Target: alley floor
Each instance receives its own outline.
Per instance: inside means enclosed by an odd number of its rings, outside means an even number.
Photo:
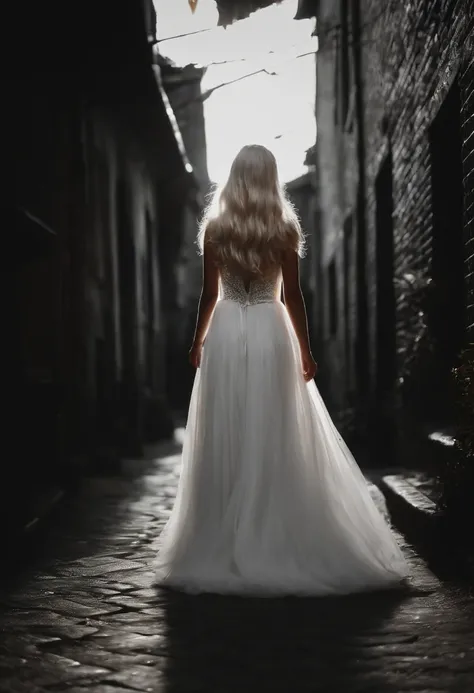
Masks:
[[[151,566],[160,532],[175,493],[179,469],[179,449],[163,448],[158,458],[146,466],[130,462],[121,475],[88,478],[77,495],[68,499],[46,535],[38,539],[34,560],[26,561],[20,576],[0,594],[0,692],[5,693],[64,691],[71,693],[130,693],[134,691],[177,693],[317,692],[342,693],[474,692],[474,599],[467,589],[442,585],[408,546],[404,546],[413,568],[411,588],[404,594],[378,594],[341,598],[312,599],[304,598],[258,599],[211,596],[188,596],[151,587]],[[382,503],[378,490],[373,486],[374,493]]]

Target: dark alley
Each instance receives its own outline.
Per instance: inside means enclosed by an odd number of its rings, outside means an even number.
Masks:
[[[75,4],[26,0],[9,6],[4,64],[2,149],[4,233],[2,310],[2,376],[3,448],[0,485],[0,687],[2,693],[432,693],[474,693],[474,2],[470,0],[88,0]]]

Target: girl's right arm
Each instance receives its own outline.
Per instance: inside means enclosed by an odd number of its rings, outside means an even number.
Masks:
[[[303,371],[303,374],[307,382],[313,379],[317,370],[317,365],[311,353],[305,305],[300,285],[299,270],[299,259],[297,253],[293,250],[289,250],[285,252],[282,266],[283,284],[285,304],[291,319],[300,347]]]

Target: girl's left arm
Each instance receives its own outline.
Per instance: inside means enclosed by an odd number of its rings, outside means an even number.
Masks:
[[[203,345],[206,336],[212,314],[218,299],[219,287],[219,273],[212,248],[209,244],[205,244],[203,254],[203,282],[199,305],[197,321],[192,348]]]

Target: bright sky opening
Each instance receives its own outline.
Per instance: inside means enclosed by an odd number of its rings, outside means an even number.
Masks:
[[[217,89],[204,103],[209,173],[211,180],[219,183],[226,179],[232,159],[243,145],[253,143],[263,144],[272,150],[277,158],[282,181],[288,182],[306,172],[304,161],[306,151],[316,140],[315,105],[316,76],[315,61],[317,38],[311,36],[315,26],[312,20],[294,20],[298,0],[290,0],[257,12],[227,28],[217,27],[217,10],[214,0],[199,0],[196,11],[192,13],[187,0],[154,0],[157,11],[159,39],[205,30],[207,31],[160,43],[160,52],[179,65],[193,63],[208,67],[202,83],[203,92],[224,83],[239,80],[233,84]]]

